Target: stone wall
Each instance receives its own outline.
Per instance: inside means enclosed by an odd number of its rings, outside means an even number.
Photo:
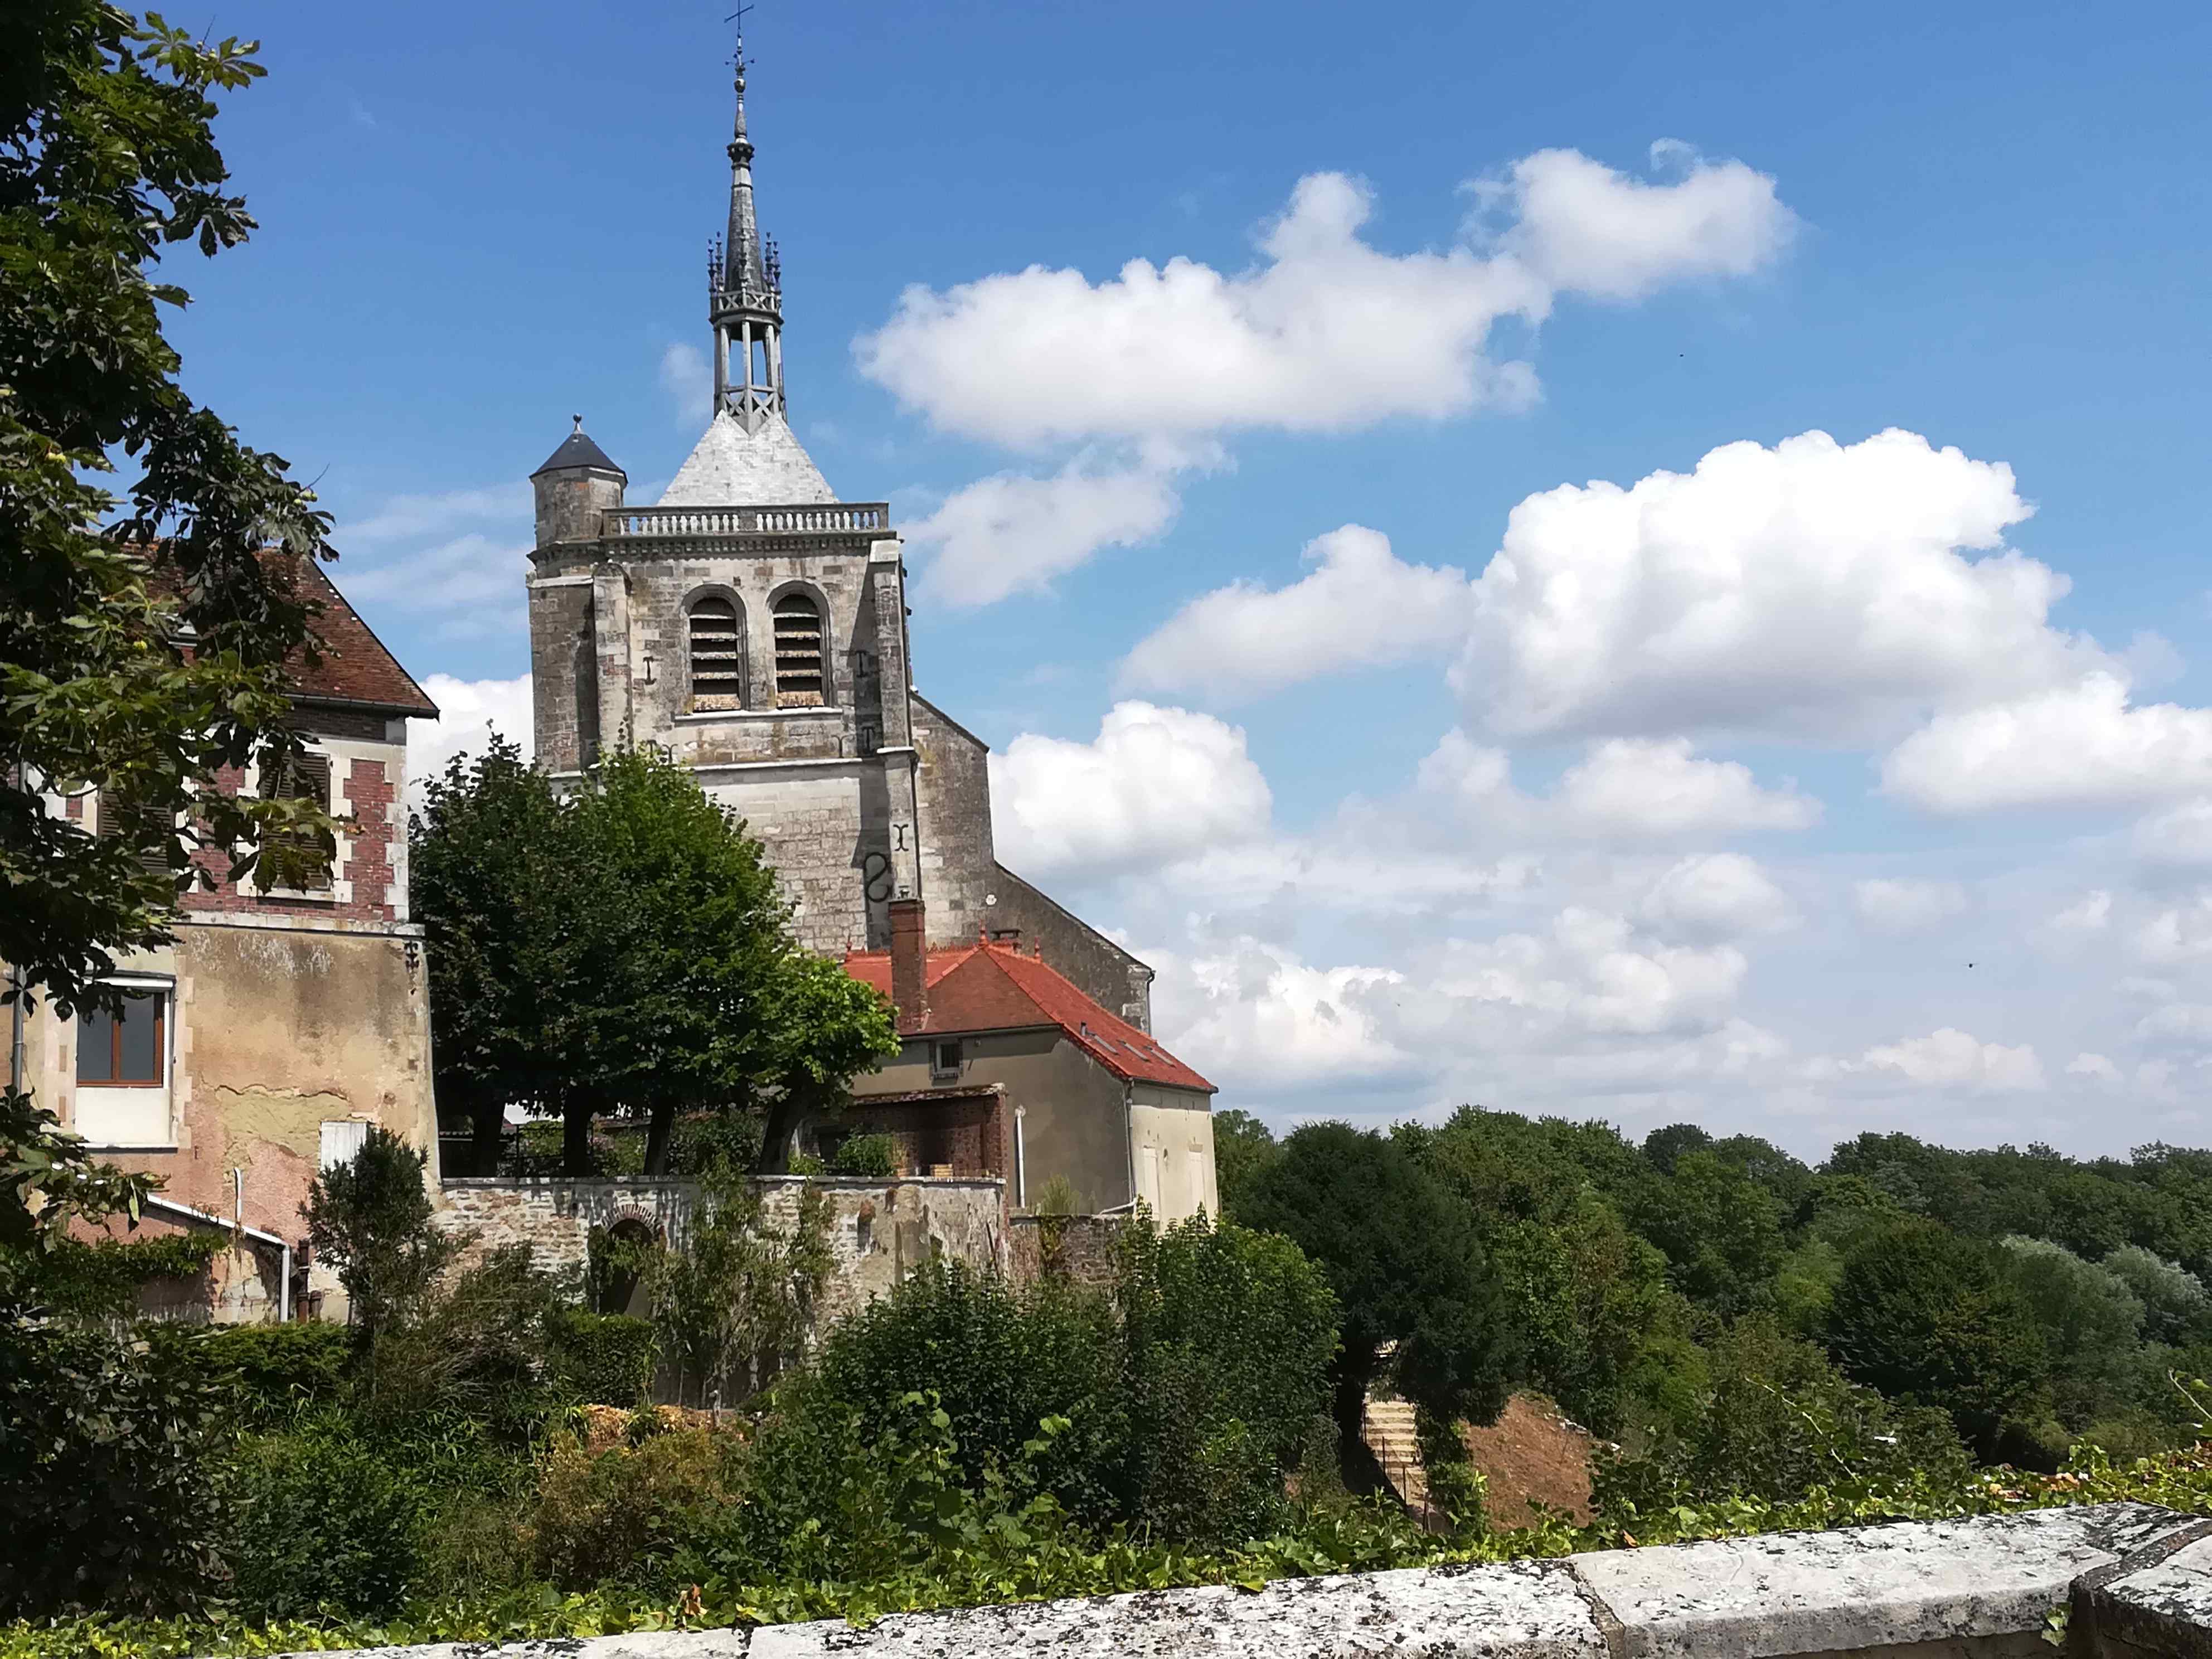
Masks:
[[[982,1270],[1006,1270],[1007,1229],[1003,1183],[995,1178],[900,1178],[889,1181],[819,1176],[812,1181],[832,1206],[829,1240],[836,1266],[824,1303],[825,1325],[887,1292],[917,1266],[938,1255]],[[590,1178],[533,1177],[454,1180],[444,1182],[439,1222],[448,1229],[477,1232],[473,1255],[516,1243],[531,1244],[539,1265],[580,1273],[587,1260],[591,1228],[635,1220],[664,1240],[679,1241],[689,1228],[697,1198],[696,1183],[641,1177]],[[762,1176],[763,1217],[780,1228],[792,1224],[807,1177]]]
[[[2200,1659],[2212,1650],[2212,1522],[2144,1504],[2119,1504],[1964,1520],[1792,1534],[1485,1565],[1277,1581],[1255,1592],[1224,1585],[881,1619],[862,1630],[836,1620],[742,1631],[663,1632],[483,1646],[373,1650],[389,1659],[2027,1659],[2066,1653],[2081,1659]],[[2047,1615],[2069,1613],[2063,1647],[2045,1645]]]
[[[1012,1215],[1009,1225],[1009,1273],[1018,1283],[1031,1283],[1049,1276],[1102,1288],[1111,1285],[1115,1278],[1115,1246],[1127,1218],[1124,1215],[1048,1217],[1031,1214]]]
[[[992,884],[995,901],[988,913],[991,927],[1017,930],[1023,948],[1041,947],[1042,959],[1106,1009],[1146,1032],[1152,1031],[1151,991],[1153,969],[1029,883],[1000,865],[994,866]]]
[[[911,698],[913,740],[918,752],[917,794],[925,836],[920,856],[929,945],[937,948],[974,943],[979,929],[997,924],[995,907],[985,902],[994,896],[995,873],[987,744],[917,694]]]

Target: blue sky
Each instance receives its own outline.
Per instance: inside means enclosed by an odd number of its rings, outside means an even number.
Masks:
[[[2207,410],[2205,14],[2177,6],[1553,8],[788,5],[763,0],[748,29],[762,221],[783,247],[794,425],[842,496],[891,500],[914,550],[918,684],[995,746],[1002,852],[1160,964],[1159,1028],[1241,1104],[1282,1120],[1487,1104],[1754,1128],[1807,1152],[1864,1126],[2100,1150],[2195,1138],[2212,1030],[2212,745]],[[250,3],[214,26],[263,40],[270,77],[231,103],[219,131],[264,231],[239,254],[176,261],[198,301],[176,332],[193,390],[319,484],[340,523],[338,580],[417,674],[449,676],[452,733],[516,700],[528,475],[577,411],[647,500],[697,435],[703,250],[726,191],[727,7],[396,4],[376,16]],[[1131,260],[1190,262],[1212,297],[1178,305]],[[1629,530],[1592,481],[1631,489]]]

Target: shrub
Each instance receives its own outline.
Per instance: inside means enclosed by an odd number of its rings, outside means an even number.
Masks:
[[[454,1275],[422,1303],[413,1320],[374,1336],[358,1398],[364,1421],[387,1436],[438,1432],[456,1421],[508,1443],[526,1442],[556,1401],[552,1325],[565,1310],[567,1285],[535,1267],[527,1244],[502,1247]]]
[[[866,1433],[890,1428],[907,1409],[900,1402],[931,1393],[946,1414],[956,1465],[963,1481],[979,1483],[987,1466],[1012,1467],[1046,1417],[1065,1417],[1071,1425],[1036,1462],[1038,1477],[1078,1516],[1103,1524],[1130,1510],[1129,1431],[1113,1311],[1103,1296],[1064,1285],[1019,1291],[1001,1279],[940,1260],[926,1263],[892,1292],[847,1319],[827,1335],[808,1371],[777,1399],[783,1424],[769,1431],[835,1444],[848,1419]]]
[[[228,1392],[205,1375],[179,1334],[153,1328],[137,1336],[118,1328],[0,1317],[0,1615],[41,1615],[74,1604],[149,1613],[197,1601],[216,1566],[222,1511],[214,1471],[213,1437],[223,1417]]]
[[[637,1404],[651,1389],[657,1349],[652,1322],[619,1314],[594,1314],[580,1310],[566,1310],[556,1317],[553,1326],[553,1368],[556,1384],[566,1396],[581,1402],[627,1406]]]
[[[137,1310],[140,1287],[164,1279],[199,1279],[229,1243],[227,1234],[199,1231],[129,1239],[103,1238],[90,1243],[71,1237],[58,1241],[38,1259],[31,1279],[38,1299],[49,1312],[76,1317],[128,1317]]]
[[[1735,1496],[1774,1502],[1799,1498],[1817,1486],[1914,1480],[1955,1484],[1966,1479],[1971,1468],[1948,1417],[1931,1407],[1899,1407],[1844,1378],[1818,1346],[1790,1336],[1768,1318],[1754,1316],[1738,1321],[1706,1350],[1707,1380],[1692,1411],[1647,1424],[1642,1448],[1633,1454],[1600,1455],[1594,1488],[1601,1510],[1650,1511],[1685,1501]]]
[[[238,1601],[263,1618],[301,1615],[327,1603],[355,1615],[388,1615],[404,1603],[421,1564],[416,1534],[429,1505],[429,1492],[379,1448],[362,1442],[342,1421],[325,1419],[289,1433],[249,1438],[233,1463],[239,1510],[228,1553]]]
[[[851,1136],[837,1147],[830,1161],[830,1173],[843,1176],[884,1178],[896,1174],[897,1164],[895,1143],[888,1133],[866,1133]]]
[[[2139,1246],[2129,1245],[2110,1252],[2097,1265],[2127,1285],[2145,1308],[2144,1335],[2150,1340],[2182,1346],[2212,1334],[2212,1302],[2203,1283],[2184,1267]]]
[[[264,1423],[290,1416],[301,1408],[332,1403],[341,1393],[355,1349],[354,1334],[343,1327],[321,1322],[203,1328],[191,1345],[207,1376],[229,1381],[240,1395],[249,1420]]]
[[[1328,1410],[1330,1368],[1337,1350],[1337,1304],[1324,1276],[1288,1239],[1194,1218],[1159,1233],[1140,1215],[1118,1239],[1116,1303],[1121,1318],[1134,1520],[1188,1542],[1224,1542],[1271,1533],[1285,1521],[1284,1478],[1299,1460],[1316,1415]]]
[[[659,1583],[672,1554],[709,1533],[715,1516],[739,1497],[742,1440],[732,1431],[664,1430],[636,1444],[590,1454],[571,1441],[560,1446],[548,1457],[526,1538],[533,1569],[566,1589],[587,1589],[602,1583]]]
[[[422,1179],[427,1156],[380,1126],[372,1125],[356,1157],[324,1170],[313,1184],[302,1212],[317,1257],[333,1267],[349,1299],[349,1319],[373,1333],[402,1317],[422,1301],[458,1250],[458,1242],[433,1225],[433,1206]]]
[[[2000,1243],[2002,1267],[2040,1328],[2051,1359],[2050,1405],[2058,1422],[2071,1431],[2131,1404],[2145,1305],[2118,1276],[2049,1241],[2008,1237]]]
[[[673,1366],[684,1396],[702,1405],[726,1389],[734,1395],[755,1392],[781,1373],[802,1351],[832,1267],[827,1240],[830,1211],[826,1197],[811,1187],[801,1190],[791,1226],[773,1226],[764,1220],[760,1188],[741,1172],[718,1166],[705,1177],[692,1224],[678,1249],[656,1252],[649,1272],[653,1315],[662,1356]]]

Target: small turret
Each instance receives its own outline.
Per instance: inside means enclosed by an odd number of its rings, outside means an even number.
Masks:
[[[542,550],[559,543],[597,540],[600,532],[600,513],[622,507],[628,475],[582,430],[580,414],[572,416],[575,428],[532,476],[536,507],[536,546]]]

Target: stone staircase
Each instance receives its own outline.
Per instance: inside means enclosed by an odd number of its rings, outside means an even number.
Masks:
[[[1361,1438],[1381,1468],[1392,1489],[1410,1514],[1425,1519],[1428,1507],[1427,1485],[1419,1446],[1415,1408],[1411,1401],[1370,1394],[1364,1403]]]

